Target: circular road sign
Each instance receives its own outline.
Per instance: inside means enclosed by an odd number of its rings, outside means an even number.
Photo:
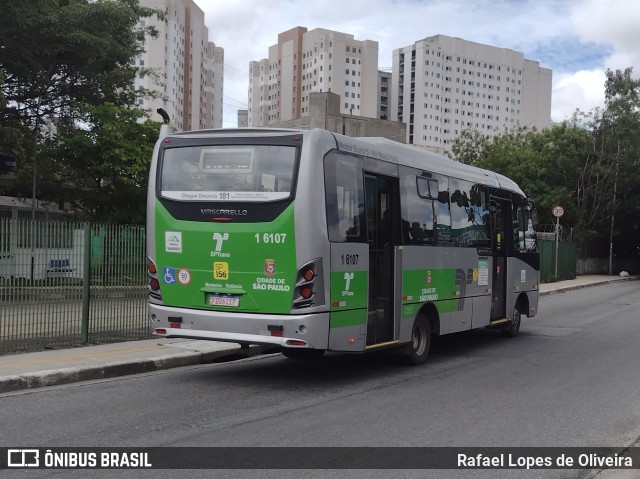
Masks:
[[[553,207],[552,212],[553,216],[557,218],[561,218],[564,214],[564,209],[562,206],[558,205],[557,205]]]

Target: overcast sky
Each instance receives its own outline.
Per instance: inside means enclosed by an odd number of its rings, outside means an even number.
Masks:
[[[640,3],[636,0],[322,0],[194,0],[205,12],[205,22],[209,30],[209,39],[224,50],[225,66],[223,127],[235,127],[237,123],[237,109],[246,109],[250,61],[268,58],[268,47],[277,44],[277,35],[298,25],[310,29],[321,28],[351,34],[358,40],[373,40],[379,43],[379,68],[392,67],[392,50],[408,46],[423,38],[440,34],[523,52],[526,59],[534,60],[553,71],[552,120],[559,121],[570,117],[577,108],[586,111],[603,104],[605,71],[633,67],[635,78],[640,74]]]

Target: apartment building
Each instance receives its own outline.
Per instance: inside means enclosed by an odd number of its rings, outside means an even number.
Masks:
[[[378,73],[378,94],[377,117],[382,120],[388,120],[389,116],[390,96],[391,92],[392,74],[390,71],[382,71],[381,69]]]
[[[248,110],[244,109],[239,109],[237,112],[237,127],[240,128],[244,128],[249,126],[248,121]]]
[[[391,108],[390,119],[407,123],[407,142],[440,152],[448,151],[451,147],[451,141],[465,129],[474,129],[489,137],[514,130],[521,126],[544,128],[551,124],[551,102],[552,70],[540,67],[538,62],[525,59],[522,53],[504,48],[500,48],[442,35],[435,35],[416,42],[410,46],[394,50],[393,55]]]
[[[352,35],[318,28],[310,31],[304,27],[296,27],[278,35],[278,43],[269,48],[268,58],[250,62],[249,105],[248,119],[250,127],[266,126],[309,116],[310,92],[331,92],[341,96],[340,113],[377,118],[378,72],[378,42],[369,40],[359,41]]]
[[[135,60],[137,66],[150,69],[150,74],[141,73],[135,82],[136,89],[155,91],[159,97],[151,100],[140,98],[138,101],[139,107],[147,111],[152,118],[158,119],[156,109],[162,107],[169,115],[172,121],[179,130],[214,128],[222,126],[223,106],[222,102],[224,50],[208,40],[208,30],[204,22],[204,12],[191,0],[140,0],[141,5],[167,11],[166,21],[159,21],[155,18],[148,18],[142,21],[152,24],[158,31],[158,38],[147,37],[144,52]]]

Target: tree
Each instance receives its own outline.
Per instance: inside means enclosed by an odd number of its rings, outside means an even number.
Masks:
[[[599,142],[607,152],[613,185],[613,192],[607,205],[611,223],[607,225],[611,235],[610,240],[618,244],[614,254],[621,256],[633,254],[637,257],[640,253],[640,188],[637,171],[640,164],[640,79],[633,79],[632,68],[606,72],[607,78],[605,84],[605,107],[598,131]]]
[[[136,97],[132,82],[139,70],[130,62],[143,51],[145,34],[157,35],[151,27],[136,27],[141,18],[161,14],[157,10],[141,7],[137,0],[22,0],[18,2],[5,2],[0,20],[0,69],[5,74],[2,90],[8,105],[3,111],[1,119],[20,118],[27,121],[33,126],[38,119],[42,123],[46,119],[73,115],[76,106],[83,103],[96,105],[107,101],[122,105],[133,105]]]
[[[158,137],[160,124],[148,119],[143,111],[121,107],[109,102],[98,106],[86,105],[85,128],[70,127],[53,139],[46,141],[43,156],[49,157],[54,173],[49,194],[57,194],[85,216],[94,220],[122,223],[143,223],[145,217],[147,177],[154,144]]]
[[[526,194],[536,200],[543,222],[552,222],[551,208],[556,204],[572,205],[573,178],[575,174],[573,164],[584,154],[585,134],[578,126],[570,122],[565,122],[553,126],[545,130],[539,131],[521,128],[511,133],[506,133],[493,137],[491,141],[477,136],[463,134],[454,141],[453,151],[474,151],[475,161],[471,164],[500,173],[516,181]],[[467,163],[470,157],[466,155],[455,159]],[[476,142],[476,145],[458,145],[459,142]]]
[[[20,196],[32,191],[31,182],[37,162],[38,199],[61,199],[53,185],[59,185],[58,175],[82,178],[84,164],[76,164],[77,172],[73,176],[68,170],[57,172],[58,163],[49,163],[42,146],[44,125],[48,127],[50,135],[57,135],[59,141],[64,142],[62,135],[87,126],[78,123],[88,114],[95,114],[90,107],[106,104],[121,107],[132,107],[137,97],[150,94],[134,90],[134,79],[138,73],[150,73],[135,66],[133,59],[143,51],[145,35],[155,36],[157,32],[152,27],[139,27],[139,21],[153,15],[163,18],[163,11],[140,6],[139,0],[22,0],[3,3],[0,18],[0,67],[4,80],[0,85],[0,98],[4,98],[5,104],[0,106],[0,150],[18,158],[18,178],[10,191]]]
[[[457,160],[501,173],[515,180],[527,194],[536,200],[542,221],[552,223],[551,209],[554,204],[564,205],[566,214],[562,221],[575,230],[574,239],[578,245],[578,254],[582,257],[607,255],[613,215],[617,218],[615,233],[618,237],[620,255],[626,251],[640,251],[640,186],[637,173],[640,155],[640,80],[633,80],[631,68],[624,71],[607,71],[605,108],[596,108],[588,113],[577,111],[571,120],[556,124],[542,131],[529,130],[525,128],[495,136],[489,141],[477,133],[465,132],[454,141],[452,150]]]

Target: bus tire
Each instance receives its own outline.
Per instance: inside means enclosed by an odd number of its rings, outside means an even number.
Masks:
[[[521,323],[520,303],[515,304],[511,319],[501,330],[501,334],[506,337],[514,337],[518,335]]]
[[[301,360],[306,360],[319,359],[325,352],[324,350],[318,349],[290,348],[282,348],[282,354],[286,357],[290,359]]]
[[[411,339],[408,345],[407,362],[412,365],[419,365],[425,362],[429,353],[431,342],[431,332],[430,323],[427,317],[422,315],[418,315],[415,320],[412,328]]]

